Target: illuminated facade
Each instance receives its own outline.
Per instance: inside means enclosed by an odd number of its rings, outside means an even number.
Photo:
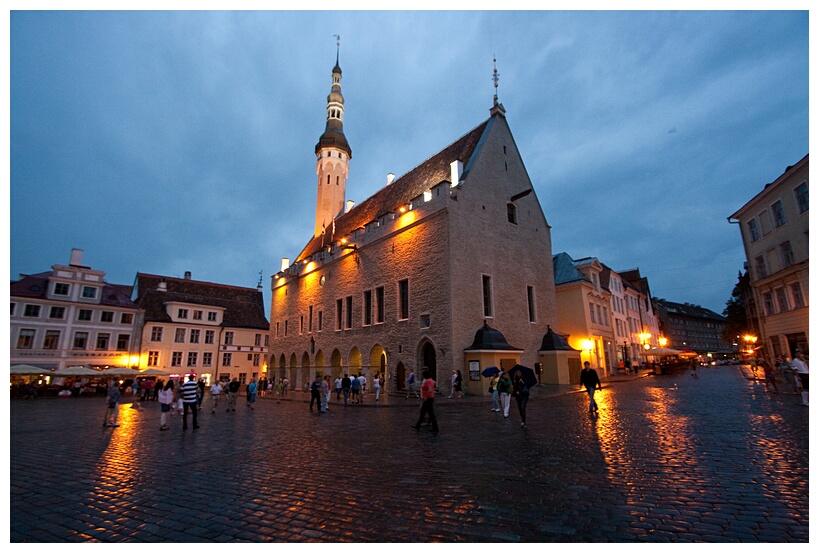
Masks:
[[[105,272],[82,265],[83,250],[73,249],[68,265],[54,265],[51,271],[32,275],[24,275],[10,286],[11,306],[10,328],[11,332],[11,364],[26,364],[52,369],[82,365],[100,368],[112,366],[135,366],[139,353],[139,335],[143,312],[130,298],[131,286],[109,284],[105,280]]]
[[[419,376],[423,367],[431,368],[442,390],[447,390],[452,370],[461,370],[468,393],[483,393],[485,386],[474,370],[481,364],[471,357],[482,352],[466,351],[485,322],[502,333],[517,353],[507,356],[531,367],[538,361],[538,350],[549,325],[556,325],[550,230],[509,128],[503,107],[495,102],[490,118],[398,179],[389,178],[386,186],[361,203],[327,222],[321,214],[321,201],[317,207],[316,232],[292,264],[288,262],[272,277],[270,366],[274,375],[287,378],[299,388],[316,375],[384,374],[388,390],[401,389],[410,370]],[[337,158],[343,132],[337,127],[332,145],[319,141],[316,159]],[[319,196],[328,179],[319,164]]]
[[[797,348],[808,354],[809,333],[809,155],[806,155],[755,196],[729,218],[730,222],[739,224],[747,261],[747,267],[757,313],[749,313],[749,318],[758,318],[764,352],[769,356],[793,357]]]
[[[247,288],[192,280],[189,272],[183,279],[138,273],[134,289],[135,302],[145,311],[139,362],[139,369],[156,368],[178,374],[196,373],[210,383],[216,378],[225,381],[236,377],[243,383],[266,375],[269,324],[265,316],[261,287]]]

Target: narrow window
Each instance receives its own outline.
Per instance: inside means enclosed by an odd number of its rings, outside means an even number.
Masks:
[[[148,366],[157,366],[159,361],[159,351],[149,351],[148,354],[148,358],[147,362]]]
[[[535,324],[536,320],[535,299],[533,286],[527,286],[527,301],[529,317],[529,322]]]
[[[517,224],[517,219],[516,206],[512,203],[507,203],[507,214],[508,222],[513,224]]]
[[[797,309],[804,307],[804,300],[801,291],[801,287],[800,283],[796,282],[796,283],[791,284],[791,291],[793,300],[794,308]]]
[[[191,367],[195,367],[197,365],[197,361],[198,353],[196,352],[188,352],[187,366]]]
[[[224,345],[233,345],[234,339],[234,332],[232,331],[226,331],[224,337]]]
[[[223,358],[222,363],[223,367],[227,367],[231,365],[232,363],[232,353],[223,353]]]
[[[35,329],[21,329],[18,337],[17,348],[20,349],[32,349],[36,332]]]
[[[755,268],[757,275],[757,279],[763,278],[767,276],[765,261],[763,256],[757,256],[755,259]]]
[[[783,226],[786,222],[785,212],[781,201],[776,201],[771,207],[772,212],[774,220],[774,224],[776,228]]]
[[[372,324],[372,290],[366,290],[363,297],[364,305],[364,318],[363,325],[367,326]]]
[[[320,331],[322,330],[323,322],[323,311],[319,310],[318,313],[317,330]]]
[[[128,351],[130,343],[130,334],[119,334],[117,341],[117,351]]]
[[[376,323],[383,323],[385,319],[384,306],[384,286],[375,288],[376,294]]]
[[[750,236],[751,242],[754,242],[760,239],[760,234],[756,219],[752,219],[747,222],[748,231]]]
[[[405,320],[409,318],[409,284],[407,279],[404,279],[398,282],[399,290],[399,320]]]
[[[50,350],[54,350],[58,349],[58,345],[59,341],[60,331],[52,330],[47,330],[46,333],[43,344],[43,349]]]
[[[190,332],[189,339],[190,343],[199,343],[200,337],[200,329],[191,329]]]
[[[809,206],[808,197],[808,187],[806,183],[801,183],[794,191],[796,198],[798,210],[800,214],[808,211]]]
[[[208,367],[212,366],[213,353],[211,352],[203,352],[202,365],[204,367]]]
[[[312,333],[313,329],[313,307],[312,305],[308,307],[308,333]]]
[[[216,331],[210,330],[206,330],[205,332],[205,336],[204,343],[207,344],[214,344],[215,332]]]
[[[785,312],[790,310],[790,309],[785,289],[780,287],[775,290],[779,312]]]
[[[346,318],[345,320],[346,324],[345,329],[352,329],[352,296],[348,296],[346,299]]]
[[[162,341],[163,331],[163,327],[155,326],[153,326],[151,332],[151,336],[150,340],[154,342],[157,342]]]
[[[483,315],[485,318],[489,318],[493,317],[492,300],[492,281],[491,276],[483,275],[482,278],[483,302]]]
[[[179,343],[183,343],[185,340],[186,329],[182,328],[177,328],[175,331],[175,335],[174,342]]]
[[[336,304],[336,330],[342,330],[343,316],[342,311],[343,303],[343,299],[337,299]]]
[[[780,249],[783,267],[789,267],[794,264],[794,254],[790,242],[786,241],[780,245]]]
[[[110,338],[110,334],[106,333],[99,333],[97,336],[96,346],[95,350],[101,350],[103,351],[108,349],[109,342]]]

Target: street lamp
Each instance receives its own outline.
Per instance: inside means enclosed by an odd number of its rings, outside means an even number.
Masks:
[[[668,339],[664,337],[659,337],[658,339],[658,343],[660,347],[664,347],[667,345],[668,341]]]

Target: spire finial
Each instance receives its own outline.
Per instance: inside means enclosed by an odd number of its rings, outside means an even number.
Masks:
[[[493,54],[493,73],[492,78],[494,85],[495,91],[493,99],[493,105],[496,106],[498,105],[498,98],[497,93],[499,77],[500,75],[497,70],[496,65],[496,59]]]
[[[340,40],[340,35],[336,35],[333,35],[336,40],[337,50],[337,57],[336,64],[338,67],[339,62],[339,58]]]

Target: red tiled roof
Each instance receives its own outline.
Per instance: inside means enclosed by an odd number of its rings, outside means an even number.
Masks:
[[[489,121],[487,120],[474,129],[390,184],[383,188],[348,212],[337,218],[335,222],[335,232],[330,238],[331,227],[327,228],[325,236],[312,237],[295,261],[300,261],[320,251],[324,245],[345,236],[386,213],[397,210],[399,206],[406,204],[440,182],[450,180],[450,164],[459,159],[466,166],[472,156]]]

